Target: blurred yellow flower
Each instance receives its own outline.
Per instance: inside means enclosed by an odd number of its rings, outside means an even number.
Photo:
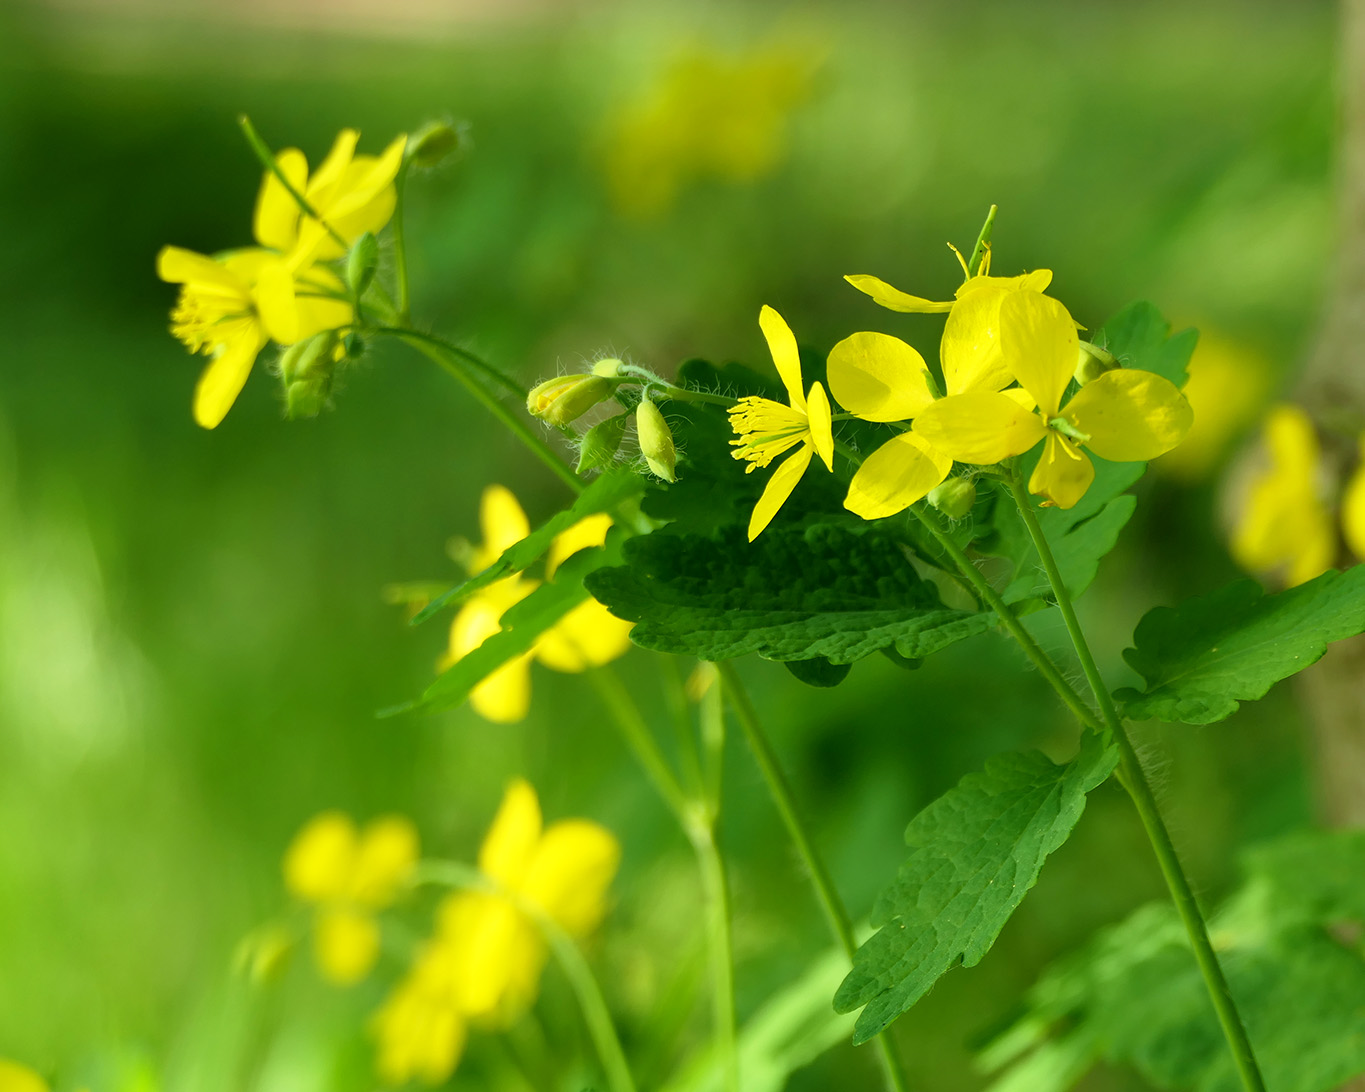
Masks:
[[[283,868],[287,889],[296,897],[315,906],[314,953],[323,977],[342,986],[362,980],[373,966],[379,954],[380,932],[375,913],[396,901],[417,862],[419,836],[409,820],[395,815],[372,820],[361,832],[349,816],[333,810],[316,816],[300,831],[286,852]]]
[[[1247,345],[1201,330],[1199,341],[1189,365],[1189,380],[1181,390],[1193,409],[1193,422],[1187,437],[1180,445],[1156,460],[1154,468],[1188,483],[1201,480],[1215,468],[1229,447],[1260,413],[1269,394],[1273,370],[1266,359]]]
[[[1323,499],[1323,465],[1315,428],[1306,412],[1294,404],[1281,404],[1272,408],[1262,429],[1262,462],[1251,474],[1231,536],[1230,549],[1238,564],[1252,573],[1277,576],[1287,587],[1304,583],[1330,568],[1336,555],[1336,540],[1330,512]]]
[[[789,48],[771,48],[732,58],[695,45],[679,54],[646,97],[615,114],[608,122],[604,162],[609,190],[617,209],[631,216],[652,216],[668,211],[679,192],[694,180],[713,177],[732,182],[754,181],[773,170],[784,153],[784,132],[790,112],[807,96],[817,62],[811,55]]]
[[[620,846],[612,833],[596,823],[579,819],[561,820],[544,828],[538,798],[530,784],[518,778],[509,787],[480,850],[478,868],[495,886],[495,891],[464,891],[450,895],[439,908],[437,932],[375,1017],[373,1030],[379,1042],[380,1075],[395,1084],[416,1078],[435,1085],[447,1079],[459,1061],[469,1022],[491,1030],[512,1025],[535,1000],[548,949],[541,929],[526,911],[542,915],[576,939],[590,933],[606,914],[607,892],[619,864]]]
[[[16,1062],[0,1058],[0,1092],[49,1092],[49,1087],[45,1080],[32,1070]]]
[[[816,452],[832,472],[833,446],[831,405],[820,382],[813,383],[809,396],[805,395],[797,342],[786,321],[772,308],[764,304],[760,313],[760,326],[788,396],[789,405],[758,397],[745,397],[729,410],[731,426],[738,438],[731,441],[734,458],[748,462],[746,473],[769,465],[773,459],[796,446],[798,450],[775,471],[752,512],[747,535],[751,542],[763,531],[794,490]]]
[[[1076,505],[1093,480],[1095,470],[1082,445],[1103,458],[1119,461],[1147,461],[1175,447],[1189,430],[1192,411],[1178,389],[1161,375],[1137,369],[1114,369],[1088,382],[1063,406],[1061,401],[1076,369],[1078,341],[1075,323],[1060,302],[1028,289],[1006,293],[998,308],[1001,359],[1024,393],[978,390],[948,396],[925,407],[915,419],[914,430],[933,447],[957,461],[986,466],[1025,453],[1044,440],[1046,446],[1029,482],[1029,490],[1046,498],[1046,503],[1065,509]]]
[[[1359,439],[1359,452],[1360,462],[1348,482],[1343,494],[1342,503],[1342,519],[1344,535],[1348,546],[1358,560],[1365,560],[1365,435]]]
[[[310,177],[306,156],[296,148],[287,148],[276,155],[276,163],[292,187],[304,197],[322,221],[306,214],[273,172],[265,171],[254,214],[254,235],[259,244],[285,255],[289,267],[296,269],[341,257],[346,251],[333,233],[348,246],[366,232],[378,233],[392,216],[397,199],[393,182],[401,165],[407,137],[400,134],[378,157],[354,154],[360,133],[352,129],[343,129],[320,166]]]
[[[531,688],[530,665],[533,659],[560,672],[576,673],[611,662],[628,651],[631,624],[617,618],[591,597],[573,609],[539,639],[530,651],[504,664],[472,690],[469,701],[477,713],[494,723],[513,723],[524,718],[529,709]],[[471,596],[456,614],[451,626],[448,648],[437,667],[443,672],[501,630],[502,614],[537,588],[538,582],[516,574],[492,584]],[[471,576],[489,567],[505,550],[530,534],[529,522],[512,492],[496,483],[485,488],[480,507],[481,544],[471,551],[469,565]],[[555,538],[546,556],[546,580],[552,580],[559,565],[576,551],[602,545],[611,526],[610,516],[599,514],[583,519]]]
[[[310,266],[296,273],[280,256],[258,248],[235,251],[220,260],[169,245],[158,253],[157,270],[161,280],[182,285],[173,313],[171,331],[192,352],[201,352],[211,358],[196,387],[193,405],[194,418],[201,427],[214,428],[225,417],[245,383],[255,359],[269,339],[286,346],[328,329],[338,329],[353,322],[352,305],[336,296],[344,291],[340,279],[324,266]]]

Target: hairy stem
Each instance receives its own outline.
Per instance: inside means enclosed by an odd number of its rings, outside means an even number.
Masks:
[[[1174,902],[1188,934],[1200,970],[1244,1087],[1250,1092],[1266,1092],[1247,1032],[1211,943],[1205,921],[1137,755],[1094,660],[1049,545],[1033,510],[1021,478],[1017,471],[1010,478],[1010,489],[1039,555],[1083,671],[1120,754],[1119,779],[1132,798]]]

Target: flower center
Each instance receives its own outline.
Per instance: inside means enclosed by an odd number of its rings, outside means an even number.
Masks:
[[[773,459],[810,437],[809,421],[805,413],[783,404],[757,397],[745,397],[729,410],[731,425],[739,437],[729,442],[737,449],[731,454],[734,458],[750,462],[746,472],[769,465]]]

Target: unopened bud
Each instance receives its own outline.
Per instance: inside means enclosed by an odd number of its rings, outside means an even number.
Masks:
[[[554,426],[559,427],[567,425],[612,394],[616,385],[609,379],[593,375],[577,374],[557,377],[543,382],[529,392],[527,402],[528,412]]]
[[[1121,366],[1117,358],[1105,350],[1086,342],[1081,342],[1078,349],[1078,359],[1074,374],[1076,381],[1083,386],[1105,372],[1117,369]]]
[[[605,419],[592,426],[583,436],[577,468],[577,472],[581,474],[588,470],[607,467],[613,463],[623,437],[629,414],[621,413]]]
[[[458,151],[462,142],[460,128],[446,121],[438,121],[427,124],[410,137],[407,147],[407,155],[410,163],[420,168],[433,168],[438,166]]]
[[[927,498],[931,505],[951,518],[958,519],[965,517],[971,510],[975,502],[977,492],[975,483],[972,479],[964,477],[954,477],[946,480],[928,493]]]
[[[636,412],[636,425],[640,446],[649,467],[657,476],[668,482],[675,482],[676,450],[672,434],[659,409],[652,401],[646,399],[640,402]]]
[[[285,393],[286,415],[291,420],[315,417],[325,405],[331,389],[336,360],[337,340],[335,331],[325,331],[286,348],[280,357],[279,370]]]
[[[360,236],[353,245],[347,257],[346,272],[347,282],[352,292],[357,299],[362,296],[373,278],[377,267],[379,254],[378,243],[373,233],[367,231]]]
[[[621,369],[624,363],[618,358],[604,358],[595,363],[592,370],[593,374],[599,376],[607,378],[619,378],[622,374]]]

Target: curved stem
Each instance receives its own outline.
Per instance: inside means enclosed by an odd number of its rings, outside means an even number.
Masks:
[[[794,795],[762,726],[755,708],[731,661],[717,663],[725,694],[744,732],[774,804],[777,808],[793,844],[807,869],[831,932],[851,962],[857,949],[852,920],[825,864],[815,847],[804,820],[797,807]],[[874,1040],[889,1088],[896,1092],[907,1092],[907,1080],[903,1067],[884,1032]]]
[[[549,946],[574,992],[612,1092],[637,1092],[612,1016],[592,970],[575,941],[537,906],[513,892],[504,890],[476,869],[455,861],[434,860],[421,862],[415,871],[413,883],[432,883],[463,889],[481,891],[507,899],[537,927]]]
[[[609,667],[600,667],[586,672],[626,744],[645,772],[652,785],[686,832],[693,821],[694,808],[654,738],[637,706],[617,674]]]
[[[409,161],[405,155],[394,181],[396,200],[391,222],[395,267],[396,290],[397,294],[396,305],[399,318],[406,325],[410,319],[409,276],[407,267],[404,225],[405,187],[409,166]]]
[[[433,336],[398,327],[381,327],[378,332],[389,334],[410,345],[425,355],[462,383],[466,389],[567,485],[577,493],[581,493],[586,486],[548,445],[518,414],[511,410],[471,375],[465,365],[477,361],[489,374],[500,374],[473,355]]]
[[[1010,488],[1052,586],[1053,593],[1085,675],[1120,754],[1119,779],[1132,798],[1191,943],[1200,970],[1244,1087],[1250,1092],[1266,1092],[1248,1035],[1212,946],[1205,921],[1137,755],[1097,667],[1075,613],[1074,607],[1046,538],[1036,518],[1018,471],[1011,476]]]

